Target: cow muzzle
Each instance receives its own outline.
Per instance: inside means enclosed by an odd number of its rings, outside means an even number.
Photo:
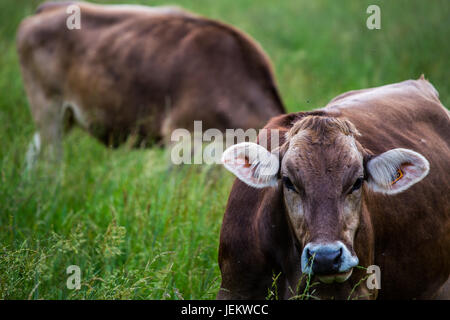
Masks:
[[[301,258],[302,272],[311,275],[316,275],[320,281],[325,283],[340,282],[344,282],[351,276],[353,268],[358,265],[358,259],[356,256],[352,256],[350,252],[342,242],[337,241],[330,243],[309,243],[304,247]]]

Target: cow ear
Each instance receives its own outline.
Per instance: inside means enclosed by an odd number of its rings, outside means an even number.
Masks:
[[[221,160],[226,169],[227,169],[234,174],[242,181],[248,185],[257,188],[262,188],[272,186],[276,186],[278,181],[279,161],[278,153],[272,153],[262,146],[255,143],[244,142],[232,146],[226,149],[223,154]]]
[[[398,148],[396,149],[392,149],[370,159],[367,163],[366,167],[368,174],[368,187],[374,191],[389,194],[395,194],[403,191],[407,189],[424,178],[429,173],[429,163],[425,157],[414,151],[407,149]]]

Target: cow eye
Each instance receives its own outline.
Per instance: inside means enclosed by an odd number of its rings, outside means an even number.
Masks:
[[[297,192],[293,184],[289,178],[285,176],[283,178],[283,182],[286,188],[295,192]]]
[[[361,188],[363,181],[363,177],[362,179],[361,177],[357,179],[352,187],[351,191],[350,192],[351,194],[354,190],[355,191]]]

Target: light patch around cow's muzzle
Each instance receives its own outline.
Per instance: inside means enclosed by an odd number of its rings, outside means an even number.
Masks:
[[[331,243],[309,243],[304,247],[301,258],[301,262],[302,272],[311,276],[315,274],[322,283],[344,282],[350,278],[353,268],[357,266],[359,262],[358,258],[352,255],[345,245],[340,241],[336,241]]]

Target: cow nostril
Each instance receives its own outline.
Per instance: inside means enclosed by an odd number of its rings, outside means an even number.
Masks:
[[[309,260],[311,257],[311,253],[309,249],[309,247],[306,251],[307,259]]]
[[[344,252],[343,248],[330,245],[322,245],[318,246],[312,250],[306,247],[305,254],[308,260],[307,264],[308,263],[312,263],[312,269],[315,274],[330,274],[337,273],[342,263],[342,259]]]
[[[333,262],[334,262],[335,265],[338,265],[340,262],[343,250],[342,249],[341,247],[339,250],[339,252],[335,258]]]

